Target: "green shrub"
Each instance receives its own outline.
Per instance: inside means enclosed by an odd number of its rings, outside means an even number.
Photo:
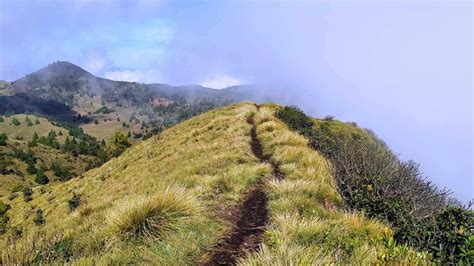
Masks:
[[[39,170],[38,168],[36,175],[35,182],[41,185],[43,185],[49,183],[49,179],[46,175],[44,171],[44,169],[40,168]]]
[[[411,161],[406,162],[400,161],[394,153],[390,151],[383,141],[377,138],[373,132],[358,128],[353,124],[340,122],[332,119],[325,119],[314,122],[301,111],[293,107],[286,107],[278,110],[276,115],[292,129],[305,136],[309,141],[309,145],[329,159],[334,167],[334,174],[340,193],[350,208],[363,211],[370,217],[374,217],[391,224],[394,230],[394,238],[399,243],[403,243],[421,250],[432,252],[435,259],[442,263],[460,263],[467,255],[459,255],[469,243],[466,239],[472,238],[472,233],[466,230],[466,237],[457,238],[455,227],[446,226],[453,224],[455,216],[460,220],[462,215],[454,215],[452,210],[446,208],[446,196],[448,191],[440,190],[433,184],[425,179],[422,175],[417,164]],[[473,214],[467,209],[459,207],[457,211],[468,216]],[[456,240],[446,243],[447,235],[453,235]],[[472,218],[465,218],[462,223],[466,226],[470,220],[472,228]],[[439,225],[439,220],[450,220],[445,222]],[[439,253],[433,246],[438,247]]]
[[[37,168],[36,170],[35,164],[30,164],[30,162],[27,166],[27,172],[30,174],[36,174],[37,172]]]
[[[25,122],[27,125],[28,126],[33,126],[33,122],[30,120],[28,116],[26,116],[25,121]]]
[[[19,126],[21,124],[18,120],[17,118],[13,117],[12,120],[12,124],[16,126]]]
[[[73,174],[66,168],[62,166],[58,163],[57,162],[53,162],[50,168],[53,173],[58,177],[60,181],[65,181],[70,180],[73,176]]]
[[[36,147],[38,145],[38,141],[39,137],[36,131],[35,131],[32,137],[32,139],[29,143],[28,141],[28,146],[31,147]]]
[[[40,124],[40,122],[38,118],[36,118],[35,123],[36,125]]]
[[[127,148],[131,146],[131,144],[128,140],[126,136],[121,132],[119,131],[114,133],[114,134],[109,141],[106,147],[107,155],[108,153],[109,158],[116,157],[118,156],[127,149]]]
[[[81,196],[75,193],[74,192],[73,196],[68,202],[69,211],[72,212],[78,207],[80,206],[81,202]]]
[[[0,116],[0,123],[3,123],[5,121],[3,117],[4,116]]]
[[[6,142],[8,139],[7,135],[4,133],[0,133],[0,146],[6,146],[7,144]]]
[[[429,250],[432,252],[439,263],[460,264],[471,265],[474,261],[474,238],[470,230],[474,229],[474,211],[464,207],[456,206],[448,206],[437,218],[429,233],[430,237],[433,237],[432,244]]]

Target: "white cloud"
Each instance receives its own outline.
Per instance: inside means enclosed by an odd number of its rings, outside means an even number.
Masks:
[[[95,58],[90,58],[85,62],[82,64],[83,68],[92,73],[96,75],[97,75],[103,70],[106,65],[107,61],[105,58],[101,57],[93,57]]]
[[[159,70],[155,69],[150,69],[146,70],[131,70],[113,71],[109,71],[105,72],[105,78],[113,80],[122,81],[127,81],[145,83],[156,83],[163,82],[163,78],[162,74]]]
[[[228,87],[237,85],[241,85],[244,83],[243,81],[231,76],[227,75],[214,75],[201,82],[200,85],[205,87],[217,89],[223,89]]]

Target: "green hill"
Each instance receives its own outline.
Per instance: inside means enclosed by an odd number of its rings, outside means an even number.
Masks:
[[[13,199],[2,196],[0,200],[4,202],[2,214],[6,225],[6,231],[0,241],[3,264],[46,263],[69,263],[73,265],[148,264],[178,265],[189,264],[214,264],[218,262],[238,263],[244,265],[280,265],[401,263],[406,264],[422,263],[429,260],[429,255],[395,243],[392,228],[380,221],[368,218],[361,212],[349,209],[338,191],[331,163],[318,152],[310,148],[306,138],[291,130],[273,114],[280,108],[274,105],[257,106],[251,103],[242,103],[208,112],[183,122],[127,150],[120,156],[109,161],[103,165],[67,182],[44,185]]]
[[[0,133],[6,133],[10,138],[15,139],[22,139],[30,142],[35,132],[40,136],[47,136],[50,131],[54,131],[59,133],[61,130],[61,135],[58,135],[57,138],[59,142],[63,143],[69,135],[68,130],[64,128],[54,125],[47,119],[33,115],[18,114],[16,115],[12,115],[7,117],[3,115],[0,121],[5,120],[2,122],[0,122]],[[16,119],[20,124],[16,125],[12,121]]]

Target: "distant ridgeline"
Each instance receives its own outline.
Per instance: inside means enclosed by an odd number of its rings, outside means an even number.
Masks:
[[[29,113],[44,116],[56,121],[72,122],[78,125],[88,124],[96,121],[121,120],[117,125],[108,125],[112,128],[121,129],[119,125],[128,120],[127,124],[133,128],[133,124],[140,124],[140,131],[134,128],[133,133],[137,136],[147,135],[146,126],[142,129],[142,124],[153,124],[153,128],[168,127],[188,118],[216,107],[246,100],[250,100],[258,102],[272,100],[250,86],[236,86],[221,90],[210,89],[198,85],[180,86],[172,86],[165,84],[142,84],[134,82],[114,81],[97,77],[78,66],[65,61],[59,61],[11,83],[2,82],[0,88],[0,114],[14,114]],[[110,137],[112,133],[102,134],[93,129],[89,132],[98,137]],[[99,110],[113,110],[116,112],[104,113]],[[91,128],[85,127],[86,131]]]

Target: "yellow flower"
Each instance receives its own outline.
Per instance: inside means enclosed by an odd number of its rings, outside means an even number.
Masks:
[[[370,183],[368,186],[367,184],[367,189],[369,192],[373,190],[373,187]]]

